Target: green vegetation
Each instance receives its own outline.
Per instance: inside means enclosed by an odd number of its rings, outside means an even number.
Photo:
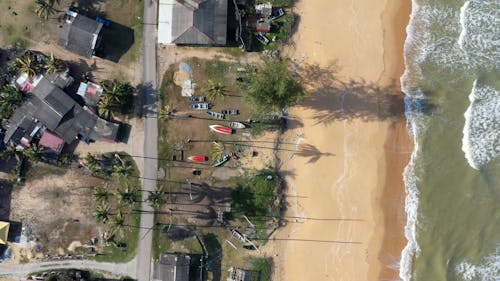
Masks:
[[[41,18],[45,20],[46,20],[52,15],[56,13],[57,11],[54,7],[56,3],[59,4],[60,0],[36,0],[35,2],[36,6],[35,13]]]
[[[106,119],[110,119],[113,115],[113,113],[129,114],[133,106],[133,96],[135,89],[128,82],[120,81],[115,79],[113,80],[105,80],[100,83],[103,88],[103,93],[100,100],[98,104],[98,112],[100,116]]]
[[[96,257],[96,260],[102,261],[119,262],[125,262],[129,260],[134,256],[137,243],[140,221],[140,213],[132,211],[141,208],[141,196],[139,190],[139,172],[131,156],[125,153],[107,153],[102,155],[96,155],[88,154],[85,158],[85,165],[94,177],[95,176],[107,178],[107,182],[100,186],[95,186],[92,194],[97,204],[94,213],[97,222],[102,224],[107,228],[106,247],[102,253]],[[115,171],[122,171],[118,173]]]
[[[47,73],[50,73],[61,72],[65,70],[66,66],[65,62],[62,60],[57,58],[51,53],[49,57],[46,59],[45,63],[44,68]]]
[[[28,51],[23,55],[17,58],[14,67],[16,70],[18,72],[27,74],[29,78],[33,78],[39,71],[41,67],[37,60],[35,56],[32,52]]]
[[[287,107],[296,103],[302,99],[304,95],[303,89],[298,80],[298,77],[290,72],[289,59],[267,59],[264,64],[259,67],[256,73],[249,74],[248,80],[245,86],[246,90],[246,98],[252,107],[254,116],[259,119],[270,113],[276,113],[281,112]]]
[[[245,215],[248,217],[279,217],[280,205],[276,203],[276,195],[279,189],[281,183],[278,177],[271,173],[263,173],[253,177],[242,180],[239,181],[232,195],[232,200],[234,212],[238,215]]]
[[[23,102],[24,98],[23,94],[16,88],[12,86],[8,85],[2,88],[0,94],[0,121],[9,119],[14,112],[17,107]]]
[[[247,261],[250,263],[252,267],[252,271],[251,280],[254,281],[271,281],[272,279],[273,262],[272,258],[251,258]]]
[[[208,80],[220,81],[224,79],[224,77],[228,74],[229,68],[229,64],[221,61],[215,60],[211,61],[205,61],[205,69]]]
[[[293,0],[268,0],[264,2],[270,2],[273,6],[280,7],[291,7],[293,3]]]
[[[217,82],[213,80],[209,79],[206,86],[204,90],[207,96],[207,97],[210,101],[214,101],[218,99],[222,99],[225,97],[226,93],[226,88],[221,82]]]

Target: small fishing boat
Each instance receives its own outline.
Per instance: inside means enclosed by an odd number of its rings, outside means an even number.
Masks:
[[[220,113],[211,111],[207,111],[207,114],[213,117],[213,118],[220,119],[225,119],[225,115]]]
[[[207,161],[208,158],[206,156],[202,155],[196,155],[188,157],[189,162],[190,161],[197,162],[203,162]]]
[[[228,155],[224,155],[224,156],[211,164],[211,167],[218,167],[222,165],[230,159],[230,156]]]
[[[229,125],[229,127],[236,129],[242,129],[246,127],[243,123],[234,121],[235,122],[230,122]]]
[[[233,129],[231,128],[220,125],[210,125],[209,128],[213,131],[217,132],[218,133],[229,135],[231,135],[233,131]]]

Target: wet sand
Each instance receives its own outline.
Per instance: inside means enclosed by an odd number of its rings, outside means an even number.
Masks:
[[[405,221],[404,204],[405,192],[402,175],[412,149],[405,125],[403,103],[398,80],[403,72],[403,46],[406,34],[405,29],[410,11],[410,2],[390,1],[302,0],[297,3],[295,11],[299,16],[299,22],[293,45],[287,52],[300,67],[308,93],[304,102],[290,110],[290,128],[283,137],[284,142],[293,143],[297,152],[282,152],[280,158],[283,163],[281,167],[289,187],[288,208],[288,225],[273,236],[277,240],[269,246],[276,262],[275,280],[385,280],[398,278],[398,269],[394,267],[406,242],[402,233]]]

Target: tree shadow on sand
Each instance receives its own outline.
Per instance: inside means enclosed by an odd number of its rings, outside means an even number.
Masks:
[[[306,162],[309,163],[314,163],[318,161],[321,157],[326,156],[335,156],[335,154],[329,153],[325,153],[320,151],[314,146],[310,144],[301,144],[299,149],[294,155],[301,157],[307,158],[311,158]]]
[[[317,124],[327,124],[339,120],[361,119],[365,121],[383,120],[404,116],[404,95],[394,81],[388,85],[382,86],[374,82],[369,82],[362,79],[352,79],[345,81],[338,79],[339,68],[338,64],[334,62],[324,68],[318,65],[304,65],[300,66],[300,71],[303,77],[306,77],[304,83],[310,93],[304,100],[302,105],[315,110],[313,117]]]

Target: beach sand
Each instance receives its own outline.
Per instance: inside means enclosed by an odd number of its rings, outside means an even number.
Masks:
[[[296,152],[284,151],[280,153],[281,168],[288,185],[287,226],[273,235],[275,241],[268,246],[276,261],[275,280],[297,281],[310,280],[397,280],[400,254],[406,242],[403,235],[403,227],[405,222],[404,203],[405,190],[402,175],[404,167],[408,163],[412,147],[405,127],[403,97],[400,91],[399,78],[404,71],[403,52],[406,26],[410,12],[410,1],[338,0],[300,0],[294,10],[299,16],[298,28],[293,38],[293,46],[285,51],[300,67],[308,93],[303,103],[290,110],[290,128],[283,137],[283,143],[293,143]]]

